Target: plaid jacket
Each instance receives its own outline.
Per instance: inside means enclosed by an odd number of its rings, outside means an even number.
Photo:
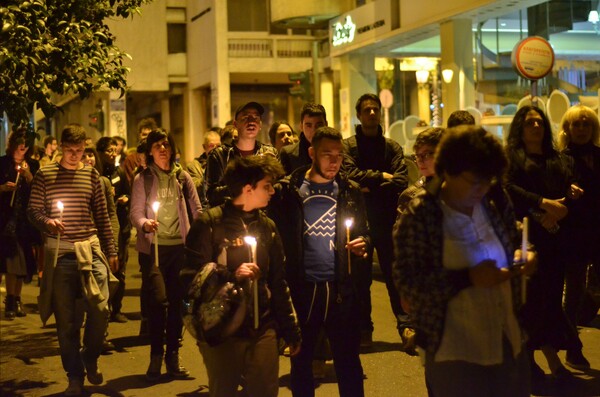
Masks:
[[[410,302],[411,312],[417,332],[417,344],[430,353],[436,353],[442,339],[448,302],[461,290],[470,286],[468,270],[451,270],[444,268],[442,261],[443,255],[443,215],[438,196],[441,180],[435,179],[411,201],[407,209],[399,218],[394,227],[395,262],[393,268],[393,276],[396,286],[403,296]],[[518,237],[514,214],[509,198],[501,187],[495,186],[483,200],[483,206],[500,241],[505,249],[508,260],[512,260]],[[521,304],[519,277],[513,277],[511,282],[515,315]]]

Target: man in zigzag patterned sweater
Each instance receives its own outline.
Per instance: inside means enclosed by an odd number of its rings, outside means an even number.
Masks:
[[[315,132],[309,152],[313,164],[298,169],[280,183],[277,193],[271,201],[270,210],[280,232],[286,256],[286,273],[293,303],[298,315],[302,337],[301,352],[291,359],[291,388],[294,396],[314,396],[314,384],[311,364],[319,331],[323,327],[330,342],[341,397],[364,396],[363,375],[359,354],[360,337],[359,316],[359,304],[356,289],[356,278],[359,267],[365,265],[365,257],[370,245],[364,202],[359,186],[339,174],[343,153],[341,132],[329,127],[321,127]],[[354,220],[348,239],[345,222],[349,217]]]

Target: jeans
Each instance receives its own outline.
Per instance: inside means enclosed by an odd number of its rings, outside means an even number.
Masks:
[[[97,304],[90,304],[83,298],[81,276],[75,255],[65,255],[59,259],[53,274],[52,297],[53,310],[56,320],[58,339],[62,363],[69,379],[74,378],[83,378],[85,371],[84,363],[96,363],[101,351],[108,320],[108,310],[105,304],[101,310]],[[94,255],[92,266],[92,273],[104,297],[109,296],[107,266]],[[81,327],[83,320],[83,309],[87,313],[83,339],[83,347],[81,351],[80,337]]]
[[[276,333],[274,329],[269,328],[262,335],[250,338],[231,337],[221,344],[212,347],[204,342],[199,342],[198,345],[206,367],[209,380],[209,392],[211,397],[224,397],[235,396],[238,386],[243,378],[245,395],[252,397],[276,397],[279,390],[279,360]]]
[[[358,307],[355,296],[345,296],[339,302],[335,282],[313,284],[308,282],[297,287],[301,291],[292,291],[293,302],[298,314],[302,338],[301,350],[297,356],[291,358],[291,389],[294,397],[309,397],[314,396],[314,387],[312,369],[312,362],[319,333],[323,326],[329,340],[333,357],[338,382],[339,396],[344,397],[354,396],[359,397],[364,396],[363,373],[359,355],[360,341],[360,335]]]
[[[179,280],[179,275],[184,259],[184,245],[166,246],[159,245],[159,267],[154,266],[154,255],[139,254],[142,273],[142,290],[144,295],[142,299],[145,303],[145,309],[148,320],[149,331],[150,335],[151,355],[164,355],[164,339],[166,339],[167,354],[177,353],[179,349],[179,340],[181,336],[183,327],[182,314],[183,290]],[[151,250],[154,252],[154,245]]]

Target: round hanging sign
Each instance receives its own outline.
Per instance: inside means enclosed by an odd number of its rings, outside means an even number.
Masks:
[[[515,71],[521,76],[530,80],[537,80],[542,78],[550,73],[554,64],[555,55],[552,47],[548,41],[541,37],[537,36],[533,36],[524,39],[518,42],[513,49],[511,59]]]

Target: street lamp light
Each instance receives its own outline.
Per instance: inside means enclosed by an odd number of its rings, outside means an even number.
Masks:
[[[453,70],[451,69],[443,69],[442,72],[443,81],[448,84],[449,84],[452,82],[453,74]]]
[[[425,84],[428,82],[429,78],[429,71],[425,70],[420,70],[416,71],[416,77],[417,83],[421,84]]]

